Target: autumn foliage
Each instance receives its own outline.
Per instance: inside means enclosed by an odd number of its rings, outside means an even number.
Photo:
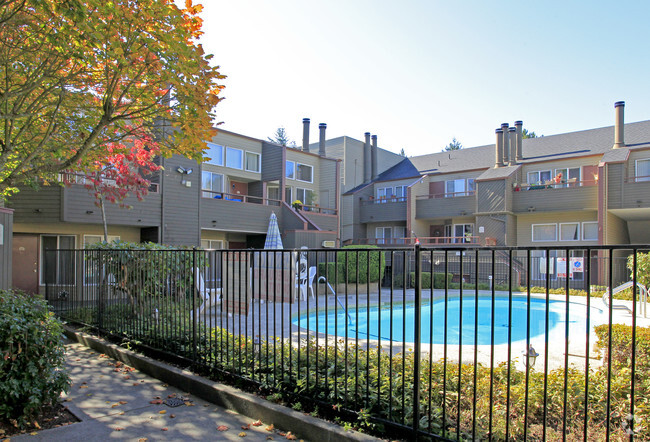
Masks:
[[[213,111],[223,86],[218,83],[223,77],[197,42],[203,24],[199,14],[201,7],[188,0],[181,9],[172,0],[114,0],[0,0],[0,137],[0,198],[15,192],[18,184],[54,180],[59,172],[66,170],[92,171],[99,164],[115,168],[154,153],[168,156],[174,153],[197,159],[202,156],[203,142],[213,135]]]

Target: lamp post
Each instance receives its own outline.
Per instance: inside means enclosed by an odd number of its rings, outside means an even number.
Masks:
[[[531,344],[530,343],[528,349],[523,352],[522,351],[524,358],[524,364],[525,364],[527,368],[533,368],[535,364],[536,360],[536,359],[539,355]]]

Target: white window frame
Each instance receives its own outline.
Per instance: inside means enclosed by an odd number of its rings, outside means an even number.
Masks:
[[[376,241],[376,244],[391,244],[393,239],[393,226],[383,226],[381,227],[376,227],[376,233],[375,237]],[[386,243],[386,229],[390,229],[390,237],[388,238],[390,242]],[[380,233],[381,231],[381,235],[380,237]]]
[[[474,223],[458,223],[453,225],[453,229],[452,231],[455,243],[468,243],[469,241],[467,237],[468,233],[472,236],[474,236]],[[462,231],[463,233],[462,237],[456,234],[457,227],[462,227]],[[469,226],[471,231],[467,233],[466,231],[467,226]]]
[[[313,189],[296,187],[296,199],[301,201],[303,205],[314,205],[315,201],[315,197]],[[309,204],[306,197],[308,192],[311,192],[312,196],[311,195],[312,202],[310,203]],[[302,199],[301,196],[301,192],[302,194]]]
[[[637,178],[639,177],[638,168],[639,162],[650,162],[650,158],[645,158],[647,159],[639,159],[635,160],[635,177],[634,182],[639,182],[650,181],[650,176],[645,175],[641,176],[641,179]]]
[[[540,223],[538,224],[532,224],[531,227],[531,241],[534,242],[557,242],[558,236],[558,232],[557,223]],[[535,227],[537,227],[538,226],[553,226],[555,232],[554,239],[550,239],[536,240],[534,235]]]
[[[89,245],[104,241],[104,235],[84,234],[83,237],[83,242],[84,250]],[[108,235],[108,243],[121,240],[119,235],[118,235]],[[88,243],[88,238],[99,238],[99,240],[92,243]]]
[[[285,164],[285,178],[288,179],[295,179],[296,169],[296,162],[287,160]],[[289,174],[289,168],[287,167],[290,163],[292,166],[292,172],[293,173]]]
[[[43,241],[44,237],[57,237],[57,244],[56,249],[60,249],[60,241],[61,237],[71,237],[73,240],[73,244],[72,249],[76,248],[77,239],[77,235],[59,234],[41,234],[39,242],[39,285],[45,285],[44,274],[45,267],[44,265],[45,253]],[[73,271],[72,284],[76,283],[75,279],[76,271],[76,261],[73,264]],[[57,275],[56,279],[59,279],[59,270],[57,267]],[[53,284],[66,284],[57,282]],[[73,258],[74,261],[74,255]]]
[[[580,222],[567,222],[563,223],[559,223],[559,225],[558,240],[562,242],[571,242],[580,241],[581,239],[581,227]],[[576,234],[576,238],[574,239],[564,239],[562,238],[562,234],[563,226],[570,226],[568,225],[572,225],[576,227],[577,231],[575,232]]]
[[[201,182],[202,198],[213,198],[217,195],[213,192],[218,192],[211,188],[209,189],[203,187],[203,178],[204,174],[219,175],[221,176],[221,193],[225,192],[224,191],[224,174],[217,172],[208,171],[204,170],[201,175]],[[212,185],[213,181],[211,178],[210,182]]]
[[[210,152],[215,148],[217,147],[221,149],[221,154],[220,154],[218,159],[214,157],[207,161],[207,164],[211,164],[219,166],[224,166],[224,164],[225,146],[215,143],[207,142],[208,150],[208,156],[210,156]]]
[[[305,164],[296,162],[295,173],[295,177],[296,181],[306,182],[309,183],[313,183],[314,177],[314,167],[310,165]],[[297,177],[299,176],[298,170],[300,166],[306,167],[310,169],[311,171],[311,175],[310,173],[311,179],[309,180],[303,180]]]
[[[261,154],[255,152],[247,151],[246,151],[244,155],[244,166],[246,171],[251,172],[260,173],[261,171],[261,163],[262,165],[261,158]],[[248,163],[247,158],[248,155],[253,155],[257,157],[257,170],[251,169],[248,168],[247,163]]]
[[[547,180],[553,179],[552,172],[549,168],[544,170],[530,171],[527,174],[527,184],[532,185],[540,185],[545,184],[545,179],[543,182],[541,177],[542,173],[548,172],[548,176],[549,176]],[[533,182],[532,180],[532,183],[530,178],[531,174],[536,174],[537,178]]]
[[[591,221],[587,222],[582,222],[582,240],[585,241],[597,241],[598,239],[598,222],[596,221]],[[586,228],[585,230],[585,225],[595,225],[596,227],[596,234],[595,238],[586,238],[585,236]]]
[[[226,146],[225,149],[226,154],[225,155],[225,166],[232,169],[243,170],[244,164],[244,151],[241,149]],[[236,153],[238,153],[240,158],[241,166],[239,167],[235,167],[231,166],[228,164],[229,156],[229,152]]]
[[[201,239],[201,249],[206,250],[222,250],[224,247],[224,242],[223,240]],[[216,247],[212,246],[215,245]]]
[[[294,195],[293,188],[290,186],[285,186],[285,198],[286,202],[290,205],[293,203],[294,199]],[[290,198],[287,200],[286,196],[288,191]]]

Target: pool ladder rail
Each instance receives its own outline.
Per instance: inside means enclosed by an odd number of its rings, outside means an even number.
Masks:
[[[349,324],[349,325],[353,325],[353,322],[351,316],[344,305],[343,304],[340,299],[331,285],[324,276],[320,276],[318,280],[318,283],[326,283],[327,286],[330,290],[336,299],[338,303],[345,312],[348,318]]]
[[[647,300],[648,290],[644,285],[637,282],[637,287],[639,288],[640,296],[639,300],[643,314],[643,318],[647,318]],[[632,287],[635,283],[633,281],[629,281],[613,289],[613,294],[615,294]],[[625,305],[619,304],[612,304],[610,308],[617,310],[625,310],[631,314],[633,313],[631,309]],[[609,303],[611,297],[608,288],[603,295],[602,299],[604,304],[608,308],[610,307]]]

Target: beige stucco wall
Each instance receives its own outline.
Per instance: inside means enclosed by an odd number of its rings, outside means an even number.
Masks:
[[[53,224],[20,223],[14,225],[14,233],[54,234],[67,235],[76,235],[76,247],[83,247],[83,235],[99,235],[103,236],[103,226],[94,224],[59,223]],[[140,228],[123,226],[108,226],[108,232],[109,236],[119,236],[121,241],[136,242],[140,242]]]

